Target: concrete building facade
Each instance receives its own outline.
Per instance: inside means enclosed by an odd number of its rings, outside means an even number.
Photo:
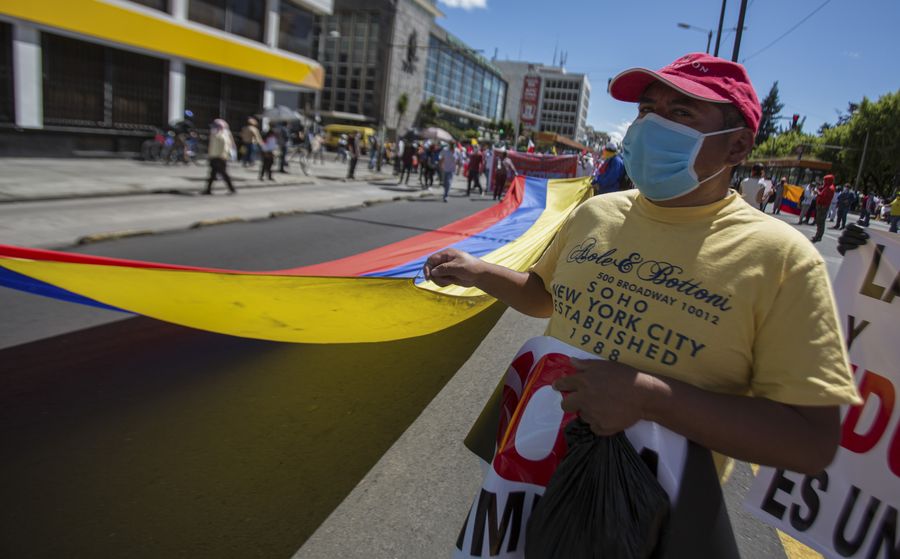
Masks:
[[[335,0],[332,14],[318,18],[315,40],[320,48],[319,59],[325,71],[324,86],[320,94],[304,96],[299,107],[308,112],[316,112],[324,123],[364,123],[382,128],[390,134],[402,134],[414,125],[422,102],[434,96],[441,116],[462,128],[475,128],[501,117],[506,95],[506,84],[497,68],[462,42],[437,25],[436,20],[444,16],[433,0]],[[405,95],[407,100],[406,110],[401,114],[398,110],[398,100]]]
[[[0,154],[72,155],[135,152],[153,130],[184,118],[189,109],[198,128],[206,127],[213,118],[223,117],[236,127],[248,116],[276,103],[276,97],[288,98],[323,87],[323,68],[314,60],[311,38],[315,16],[330,13],[332,0],[41,0],[6,0],[0,4]]]
[[[424,95],[425,99],[433,97],[442,116],[460,129],[473,129],[502,119],[505,106],[507,84],[498,68],[460,40],[436,24],[430,33]]]
[[[554,133],[580,142],[584,137],[590,102],[591,89],[588,77],[584,74],[568,73],[564,68],[519,61],[495,61],[494,63],[502,72],[509,85],[508,99],[505,118],[515,123],[520,121],[520,111],[524,77],[529,76],[537,76],[541,78],[538,115],[533,131]]]

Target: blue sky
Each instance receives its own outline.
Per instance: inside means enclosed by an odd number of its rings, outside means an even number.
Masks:
[[[557,41],[560,50],[568,51],[568,71],[587,73],[593,86],[588,123],[602,130],[622,133],[635,114],[634,106],[611,99],[605,92],[607,79],[627,67],[642,66],[657,69],[688,52],[705,51],[707,33],[677,28],[679,21],[715,31],[722,0],[549,0],[439,0],[439,6],[446,16],[439,23],[490,58],[498,48],[498,58],[551,63]],[[836,121],[836,111],[865,96],[873,99],[900,88],[900,0],[832,0],[799,27],[764,52],[756,53],[820,6],[826,0],[749,0],[739,59],[743,59],[761,100],[778,79],[784,117],[796,113],[807,117],[806,131],[815,132],[822,123]],[[736,28],[740,0],[728,0],[724,28]],[[724,33],[719,55],[731,59],[734,32]]]

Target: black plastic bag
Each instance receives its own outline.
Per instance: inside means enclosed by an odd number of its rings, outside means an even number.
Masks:
[[[661,540],[669,512],[669,497],[623,433],[608,437],[594,435],[588,424],[576,418],[566,426],[565,434],[569,449],[550,481],[543,496],[532,512],[527,526],[525,552],[526,559],[579,559],[583,558],[640,559],[651,557]]]

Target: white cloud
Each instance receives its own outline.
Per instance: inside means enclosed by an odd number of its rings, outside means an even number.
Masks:
[[[461,8],[465,10],[480,9],[487,9],[487,0],[440,0],[440,2],[450,8]]]
[[[612,130],[609,131],[609,134],[612,140],[619,144],[620,144],[627,130],[633,121],[629,120],[625,120],[615,125]]]
[[[856,51],[844,51],[843,54],[845,56],[852,59],[859,59],[860,57],[860,53]]]

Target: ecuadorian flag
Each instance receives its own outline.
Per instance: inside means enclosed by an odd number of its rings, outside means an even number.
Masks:
[[[801,210],[800,206],[804,190],[802,186],[786,184],[784,188],[781,206],[781,211],[795,215],[799,215]]]

